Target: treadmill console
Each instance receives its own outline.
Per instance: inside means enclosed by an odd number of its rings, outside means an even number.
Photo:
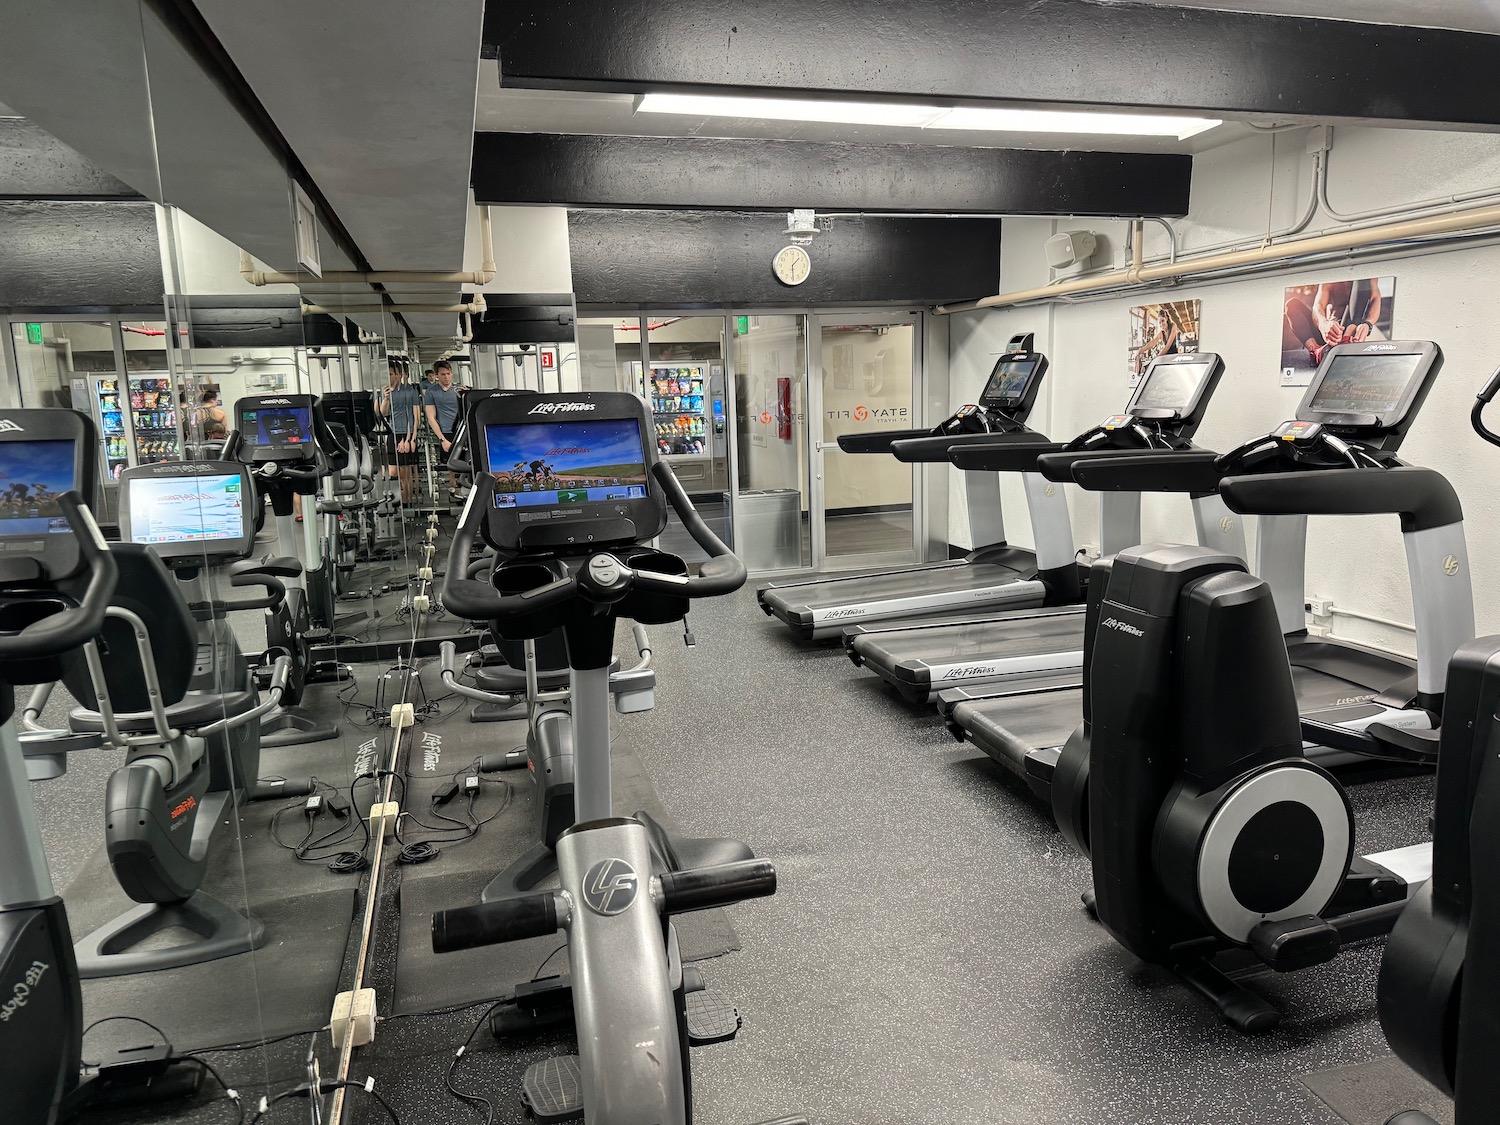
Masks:
[[[68,491],[76,491],[90,508],[96,502],[98,437],[91,419],[80,412],[64,409],[17,409],[0,413],[0,582],[17,582],[46,577],[49,581],[74,575],[81,568],[81,553],[57,499]]]
[[[979,407],[987,412],[1002,414],[1017,422],[1023,422],[1032,409],[1048,366],[1047,358],[1037,351],[1011,351],[999,357],[979,398]]]
[[[1200,424],[1205,408],[1225,370],[1222,359],[1215,353],[1198,352],[1159,356],[1151,362],[1125,410],[1136,419],[1171,423],[1173,431],[1184,440],[1190,439]]]
[[[120,523],[122,540],[150,546],[167,565],[201,565],[207,560],[248,557],[254,546],[255,493],[247,466],[239,463],[206,461],[157,464],[126,469],[121,475]]]
[[[310,395],[272,395],[241,398],[237,401],[235,412],[242,438],[241,459],[252,464],[274,461],[308,462],[317,459],[315,429],[318,404],[317,396]]]
[[[1361,445],[1393,452],[1400,445],[1444,361],[1439,346],[1429,341],[1381,341],[1337,345],[1326,353],[1296,413],[1297,420],[1319,423],[1331,433],[1358,441]]]
[[[644,440],[651,424],[644,403],[631,393],[587,392],[562,396],[498,395],[480,401],[470,415],[477,472],[489,475],[491,497],[483,526],[484,539],[500,552],[579,554],[613,544],[635,543],[658,536],[666,525],[666,502],[660,491],[649,487],[649,474],[656,461],[655,443]],[[481,493],[471,492],[470,505]]]

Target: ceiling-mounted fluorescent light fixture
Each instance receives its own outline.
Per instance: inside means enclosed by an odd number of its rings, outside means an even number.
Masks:
[[[1019,108],[929,106],[876,102],[858,102],[723,95],[649,93],[638,96],[635,109],[638,113],[796,121],[975,131],[1064,133],[1082,135],[1162,136],[1184,140],[1222,124],[1218,119],[1181,116]]]
[[[851,102],[742,96],[649,93],[638,96],[635,112],[720,117],[894,126],[919,128],[926,125],[939,110],[929,106],[905,105],[875,102]]]
[[[941,129],[1137,136],[1164,136],[1185,140],[1222,124],[1218,119],[1157,115],[1085,111],[974,107],[958,107],[946,111],[928,127]]]

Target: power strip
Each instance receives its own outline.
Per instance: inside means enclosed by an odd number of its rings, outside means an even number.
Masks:
[[[392,727],[398,731],[413,726],[415,722],[414,704],[409,702],[397,704],[392,707],[390,719]],[[421,610],[425,612],[425,604]]]

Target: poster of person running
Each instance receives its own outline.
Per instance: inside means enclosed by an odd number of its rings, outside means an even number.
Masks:
[[[1395,277],[1384,277],[1294,286],[1286,289],[1284,295],[1281,353],[1281,386],[1308,386],[1327,348],[1342,343],[1385,340],[1391,339],[1395,296]]]
[[[1131,386],[1135,386],[1151,361],[1161,355],[1199,351],[1201,315],[1201,300],[1182,300],[1170,302],[1134,307],[1129,310],[1128,369]]]

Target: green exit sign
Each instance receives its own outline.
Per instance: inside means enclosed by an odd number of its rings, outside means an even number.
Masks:
[[[41,345],[44,341],[42,324],[38,323],[27,323],[26,328],[27,338],[29,343],[35,345]]]
[[[735,318],[736,320],[736,335],[744,335],[748,334],[749,328],[749,316],[739,316]]]

